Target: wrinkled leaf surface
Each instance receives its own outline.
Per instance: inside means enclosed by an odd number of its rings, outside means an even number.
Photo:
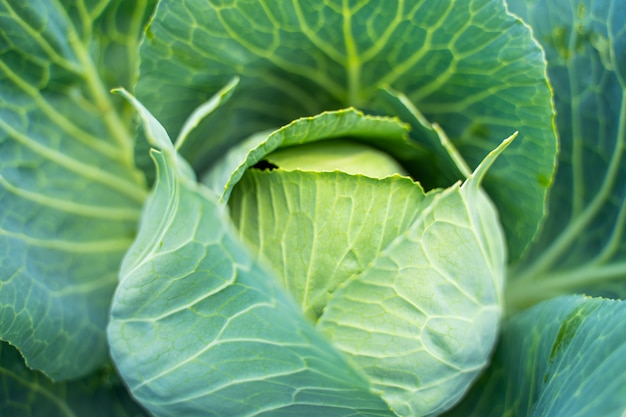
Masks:
[[[531,25],[536,37],[545,49],[548,62],[548,74],[554,88],[557,113],[557,124],[561,142],[557,175],[551,193],[548,219],[527,260],[519,265],[512,275],[510,302],[515,307],[523,307],[537,300],[578,291],[622,297],[626,296],[626,173],[625,147],[626,143],[626,16],[623,0],[583,1],[558,0],[549,2],[511,1],[510,7]]]
[[[18,347],[31,367],[43,371],[54,379],[72,378],[86,373],[104,362],[107,352],[104,328],[121,258],[133,239],[141,205],[147,193],[141,175],[133,166],[133,140],[128,117],[124,116],[124,105],[108,93],[112,83],[129,83],[136,63],[136,47],[144,16],[155,2],[89,1],[67,2],[42,1],[26,2],[5,0],[0,3],[0,202],[0,338]],[[112,64],[100,68],[110,57]]]
[[[626,316],[626,304],[622,301],[588,298],[580,296],[566,296],[544,302],[508,320],[503,327],[501,340],[494,356],[492,365],[466,399],[452,412],[445,416],[482,417],[511,416],[528,417],[551,416],[591,417],[599,416],[622,417],[626,411],[626,364],[623,359],[626,352],[626,337],[622,327]]]

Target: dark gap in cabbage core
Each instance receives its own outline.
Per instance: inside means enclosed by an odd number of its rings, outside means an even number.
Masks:
[[[265,160],[262,160],[253,165],[252,168],[264,171],[270,171],[274,170],[278,168],[278,166],[270,162]]]

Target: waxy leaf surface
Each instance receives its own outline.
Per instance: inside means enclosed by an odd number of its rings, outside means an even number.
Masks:
[[[54,1],[23,1],[2,0],[0,7],[0,339],[10,342],[20,350],[29,366],[42,371],[54,379],[70,378],[85,374],[104,362],[107,355],[105,332],[111,296],[117,282],[117,273],[121,258],[133,239],[142,203],[147,194],[142,176],[133,166],[133,143],[129,114],[124,116],[125,104],[110,95],[108,89],[118,83],[130,83],[137,60],[136,47],[143,21],[155,2],[89,1],[66,2]],[[113,64],[100,68],[113,57]]]
[[[544,302],[507,320],[503,327],[501,339],[489,369],[462,403],[445,417],[491,417],[510,416],[529,417],[552,416],[591,417],[599,416],[622,417],[626,412],[626,363],[623,359],[626,352],[626,336],[623,330],[623,324],[626,319],[626,305],[623,301],[575,296],[566,296]]]
[[[554,89],[561,148],[557,174],[551,193],[549,212],[543,231],[526,260],[513,271],[509,297],[512,307],[524,307],[538,300],[574,292],[582,292],[622,297],[626,296],[626,20],[623,0],[594,1],[556,0],[548,2],[510,1],[510,9],[524,18],[532,27],[536,37],[545,49],[548,62],[548,74]]]
[[[0,397],[0,415],[7,416],[32,417],[80,417],[84,416],[95,417],[144,417],[148,415],[131,398],[122,383],[110,367],[102,371],[77,380],[54,383],[44,375],[39,372],[28,369],[25,365],[22,357],[16,349],[5,343],[0,343],[0,384],[3,388]]]

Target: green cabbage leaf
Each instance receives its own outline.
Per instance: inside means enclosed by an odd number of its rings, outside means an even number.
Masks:
[[[0,346],[0,383],[3,388],[0,397],[0,414],[4,416],[35,417],[44,416],[67,417],[147,417],[148,415],[131,397],[123,384],[110,365],[79,379],[55,383],[40,372],[35,372],[26,366],[20,353],[13,347],[3,342]]]
[[[548,61],[548,74],[556,92],[557,124],[561,142],[559,166],[549,204],[550,215],[526,259],[515,264],[511,271],[509,304],[512,310],[524,308],[540,300],[576,292],[622,298],[626,295],[626,168],[625,157],[626,135],[626,17],[623,1],[578,1],[560,0],[551,3],[511,2],[511,9],[528,21],[545,50]]]
[[[84,375],[103,365],[107,359],[105,332],[111,298],[117,283],[117,273],[122,257],[134,239],[141,208],[148,192],[143,175],[134,164],[134,138],[131,108],[108,92],[111,87],[132,82],[138,59],[137,42],[154,1],[123,2],[73,1],[62,2],[44,0],[29,2],[4,0],[0,2],[0,339],[18,347],[29,367],[42,371],[57,381]]]
[[[500,342],[489,369],[465,400],[453,412],[445,414],[446,417],[492,417],[509,415],[530,416],[546,416],[559,415],[575,417],[622,417],[626,411],[626,368],[622,358],[626,350],[626,339],[621,329],[626,316],[626,304],[621,300],[611,300],[578,296],[563,296],[546,301],[509,319],[504,325]]]

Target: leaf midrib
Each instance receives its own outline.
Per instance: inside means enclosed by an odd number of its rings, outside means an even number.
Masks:
[[[95,103],[102,113],[105,124],[110,133],[112,138],[122,150],[123,162],[128,166],[134,166],[133,157],[133,138],[117,113],[114,107],[111,99],[112,95],[106,89],[100,77],[93,60],[90,55],[86,45],[82,43],[73,25],[69,24],[71,20],[65,15],[68,25],[68,40],[70,45],[76,54],[78,59],[84,70],[84,79]],[[87,39],[86,43],[93,39]],[[58,6],[63,10],[61,5]]]

